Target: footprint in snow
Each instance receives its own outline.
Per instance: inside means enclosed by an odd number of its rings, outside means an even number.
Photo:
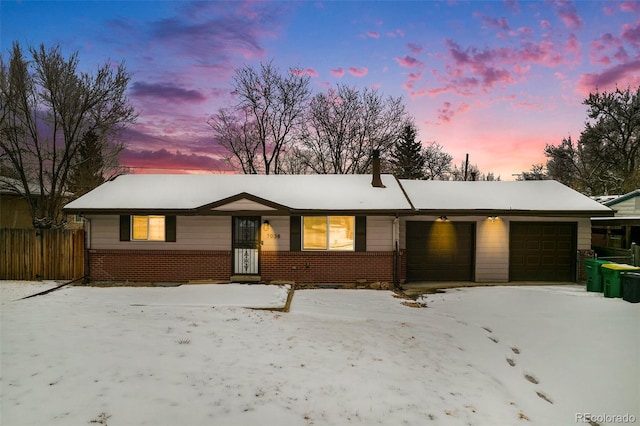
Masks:
[[[511,366],[513,367],[517,364],[516,363],[513,359],[509,358],[506,358],[507,363]]]
[[[525,374],[525,379],[534,384],[538,384],[539,382],[535,377],[529,374]]]
[[[538,391],[536,393],[538,396],[551,404],[553,404],[553,401],[547,396],[543,393]]]
[[[512,350],[514,354],[520,354],[520,350],[516,347],[511,347],[511,351]]]

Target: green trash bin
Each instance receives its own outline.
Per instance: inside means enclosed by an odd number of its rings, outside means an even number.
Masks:
[[[604,297],[613,298],[622,297],[621,272],[629,272],[640,271],[640,267],[636,267],[628,264],[606,264],[601,266],[601,270],[603,277]]]
[[[586,286],[587,291],[592,292],[603,292],[603,280],[601,270],[601,265],[613,263],[611,261],[603,260],[592,258],[585,258],[584,261],[584,267],[587,281]]]
[[[625,272],[621,274],[622,284],[622,298],[626,301],[633,303],[640,303],[640,273],[629,272]]]

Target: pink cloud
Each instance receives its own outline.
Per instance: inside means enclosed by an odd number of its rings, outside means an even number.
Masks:
[[[633,86],[640,85],[640,58],[633,61],[617,65],[609,68],[599,73],[586,73],[581,75],[577,84],[578,91],[584,94],[592,92],[596,90],[608,90],[612,89],[616,86],[624,88],[629,85]]]
[[[460,113],[466,112],[470,107],[470,105],[464,102],[460,103],[455,107],[449,102],[444,102],[442,107],[438,109],[438,118],[441,122],[446,123],[450,123],[454,116]]]
[[[583,22],[576,9],[573,3],[565,0],[558,0],[556,4],[557,8],[557,13],[560,18],[567,28],[574,30],[582,28]]]
[[[507,7],[512,13],[516,14],[520,13],[520,6],[517,0],[505,0],[504,2]]]
[[[613,55],[614,59],[615,59],[620,62],[626,62],[630,60],[631,58],[624,48],[621,45]]]
[[[579,63],[581,55],[581,48],[578,38],[573,34],[569,34],[564,42],[556,42],[546,39],[537,42],[521,40],[518,47],[509,46],[489,48],[480,48],[473,46],[464,47],[452,40],[445,40],[446,53],[442,57],[445,63],[445,72],[432,70],[439,87],[424,88],[418,85],[418,75],[410,75],[403,87],[413,97],[428,95],[433,96],[448,92],[464,96],[468,96],[498,88],[502,89],[519,81],[524,81],[536,65],[552,68],[562,65]],[[419,68],[411,56],[396,58],[397,62],[406,67],[412,66]]]
[[[338,68],[336,69],[331,69],[330,72],[334,77],[336,77],[340,78],[344,76],[345,72],[343,68]]]
[[[551,25],[549,21],[547,20],[542,20],[541,19],[540,24],[543,29],[551,29]]]
[[[305,68],[307,69],[293,69],[291,72],[293,75],[300,76],[306,75],[310,77],[318,77],[319,73],[314,69],[310,68]]]
[[[623,39],[634,46],[640,48],[640,21],[635,24],[636,25],[630,24],[624,24],[621,35],[622,39]]]
[[[625,12],[640,13],[640,3],[636,1],[625,1],[620,4],[620,10]]]
[[[424,65],[422,62],[415,58],[407,55],[407,56],[400,58],[401,57],[396,57],[395,59],[398,64],[403,67],[410,68],[420,67]]]
[[[510,29],[507,19],[503,17],[499,18],[495,18],[484,15],[479,12],[474,12],[473,15],[480,18],[483,24],[488,27],[497,29],[505,31],[509,31]]]
[[[527,27],[520,27],[519,29],[518,27],[518,31],[521,35],[528,36],[529,36],[533,34],[533,30],[531,28]]]
[[[134,169],[134,172],[143,173],[150,170],[182,170],[183,172],[192,171],[202,171],[213,172],[228,169],[228,167],[221,159],[199,154],[186,154],[179,151],[175,152],[171,152],[164,148],[157,150],[137,150],[125,149],[121,155],[121,165]]]
[[[423,46],[419,44],[410,42],[410,43],[407,44],[407,46],[411,53],[417,55],[423,52],[424,50]]]
[[[356,67],[350,67],[348,70],[350,74],[356,77],[363,77],[367,75],[368,73],[368,69],[365,67],[363,67],[359,69]]]
[[[133,83],[131,90],[132,96],[140,98],[158,98],[168,102],[178,103],[189,102],[202,102],[206,100],[206,97],[201,93],[195,90],[187,90],[170,83],[148,83],[139,81]]]
[[[368,33],[367,31],[367,36],[371,38],[378,39],[380,38],[380,34],[378,32],[374,31],[369,31]]]
[[[611,62],[610,53],[621,53],[620,50],[624,51],[621,40],[615,36],[609,33],[606,33],[601,35],[599,39],[592,40],[589,45],[589,55],[591,63],[609,65]],[[611,52],[614,48],[618,51]]]
[[[424,71],[419,71],[421,72],[413,73],[409,73],[408,76],[408,80],[411,81],[417,81],[421,79],[424,73]]]

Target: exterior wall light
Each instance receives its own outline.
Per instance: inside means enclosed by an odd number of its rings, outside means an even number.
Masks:
[[[443,221],[447,221],[448,219],[446,215],[443,215],[439,217],[439,220]]]
[[[495,215],[493,216],[489,216],[488,218],[492,223],[496,223],[495,222],[498,217],[499,216],[495,216]]]

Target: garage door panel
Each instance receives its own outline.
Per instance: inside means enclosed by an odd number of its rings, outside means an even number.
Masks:
[[[517,281],[529,280],[534,281],[575,281],[575,256],[577,240],[577,224],[569,222],[532,222],[526,223],[512,222],[510,226],[510,281]]]
[[[473,281],[474,265],[475,227],[473,223],[447,222],[407,222],[407,280],[412,281]]]

